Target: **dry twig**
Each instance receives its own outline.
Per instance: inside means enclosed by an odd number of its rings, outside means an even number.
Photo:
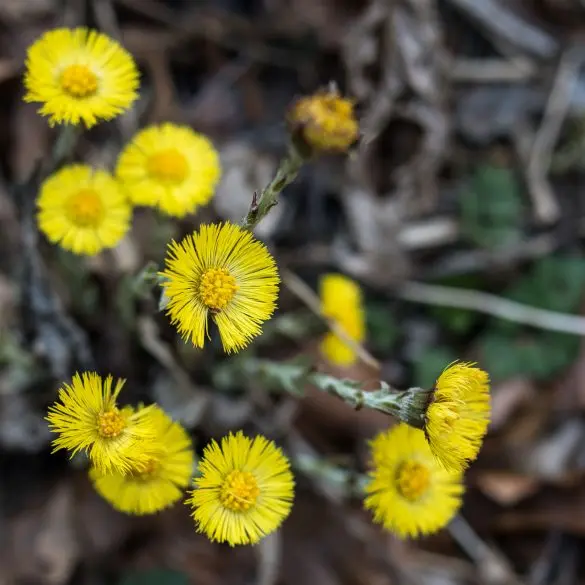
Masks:
[[[281,275],[282,281],[292,293],[296,296],[314,313],[323,319],[327,324],[331,331],[351,347],[362,361],[376,370],[380,370],[380,363],[362,346],[349,337],[341,326],[334,320],[329,318],[322,313],[320,299],[316,294],[302,279],[292,272],[288,270],[282,270]]]
[[[526,305],[488,293],[472,290],[409,281],[405,283],[396,291],[396,295],[405,301],[465,309],[487,314],[510,321],[542,329],[572,334],[581,336],[585,336],[585,317],[555,312]]]
[[[578,81],[578,73],[583,60],[574,49],[568,49],[561,58],[550,95],[547,104],[542,122],[534,138],[530,152],[526,169],[529,192],[532,196],[536,218],[543,223],[550,223],[556,220],[560,214],[559,206],[546,176],[550,167],[553,150],[558,139],[562,124],[569,111],[572,94]]]

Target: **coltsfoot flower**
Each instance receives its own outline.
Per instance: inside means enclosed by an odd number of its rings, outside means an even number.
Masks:
[[[131,208],[122,190],[116,180],[105,171],[93,169],[87,165],[75,164],[63,168],[47,178],[41,186],[37,202],[38,212],[37,216],[39,228],[51,242],[77,254],[94,255],[106,248],[115,247],[130,229]]]
[[[172,421],[164,411],[155,405],[146,416],[155,431],[155,441],[152,453],[142,464],[126,473],[114,472],[105,474],[95,467],[90,470],[90,477],[98,493],[116,509],[127,514],[140,515],[153,514],[170,506],[183,497],[183,491],[189,484],[193,474],[194,454],[190,437],[180,424]]]
[[[198,206],[205,205],[211,198],[220,177],[220,166],[218,153],[208,138],[194,131],[190,127],[165,123],[141,130],[123,150],[117,162],[116,175],[125,187],[132,202],[136,205],[156,206],[164,213],[171,216],[182,217],[195,211]]]
[[[271,316],[275,308],[278,294],[279,280],[276,264],[264,244],[256,240],[250,232],[233,223],[201,225],[198,231],[186,237],[179,243],[170,241],[165,269],[160,275],[163,279],[162,285],[168,301],[166,309],[171,321],[185,340],[190,340],[197,347],[203,347],[210,316],[218,327],[224,350],[229,353],[242,349],[255,337],[261,333],[261,324]]]
[[[456,471],[466,468],[470,462],[476,459],[487,431],[490,419],[489,375],[472,363],[461,363],[455,362],[447,367],[438,378],[431,393],[425,415],[424,431],[432,451],[443,465],[448,469]]]
[[[294,481],[288,460],[274,443],[261,436],[250,439],[239,432],[223,438],[220,445],[215,440],[207,445],[199,465],[200,476],[195,479],[195,488],[188,502],[193,508],[193,515],[198,531],[203,532],[213,541],[226,542],[231,546],[257,543],[262,538],[276,530],[290,513],[294,495]]]
[[[331,89],[321,91],[309,96],[302,97],[296,101],[288,111],[287,120],[292,135],[298,137],[310,151],[345,151],[357,141],[359,134],[359,127],[355,115],[353,101],[340,96],[336,90]]]
[[[448,471],[440,465],[432,453],[422,431],[400,422],[394,427],[377,435],[371,443],[371,469],[366,489],[365,507],[373,512],[375,522],[402,538],[414,537],[433,533],[443,528],[452,518],[460,507],[463,492],[462,473]]]
[[[28,102],[39,102],[43,104],[39,111],[41,115],[48,116],[50,125],[65,123],[75,125],[82,123],[89,128],[101,120],[110,120],[130,108],[138,96],[139,74],[133,58],[120,44],[101,33],[84,28],[69,29],[60,28],[47,32],[31,45],[28,50],[24,83],[27,90],[24,100]]]
[[[359,285],[351,279],[341,274],[325,274],[320,281],[320,296],[324,315],[336,321],[349,337],[357,343],[362,343],[365,338],[365,327],[362,296]],[[321,353],[331,362],[341,366],[348,366],[353,364],[357,358],[355,351],[343,340],[330,331],[325,335],[320,344]]]
[[[149,413],[152,407],[147,407],[136,412],[130,407],[118,408],[116,401],[125,381],[120,378],[112,390],[113,377],[109,376],[103,380],[97,373],[87,372],[74,375],[71,384],[65,384],[59,389],[57,402],[50,407],[46,419],[49,423],[49,429],[59,435],[53,442],[54,452],[63,449],[69,450],[72,456],[81,451],[86,451],[93,465],[102,473],[127,473],[131,470],[146,464],[151,446],[156,437],[156,430],[153,426]]]

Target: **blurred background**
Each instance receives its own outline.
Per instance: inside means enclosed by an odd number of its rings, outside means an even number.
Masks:
[[[567,585],[584,582],[582,555],[585,526],[585,368],[583,303],[585,260],[582,239],[585,234],[585,3],[573,0],[0,0],[0,585],[221,584],[486,584]],[[294,511],[278,534],[257,547],[228,548],[197,535],[184,505],[149,518],[134,518],[117,513],[92,490],[82,464],[50,453],[50,434],[43,418],[59,384],[81,368],[127,378],[125,401],[157,401],[192,432],[198,452],[209,439],[240,428],[272,437],[293,456],[306,451],[350,469],[364,470],[368,439],[391,422],[383,414],[359,411],[309,388],[299,397],[271,391],[243,372],[249,355],[281,361],[304,355],[335,375],[374,384],[381,378],[396,386],[429,386],[447,364],[456,358],[477,361],[493,378],[493,421],[483,450],[467,474],[463,518],[431,538],[402,543],[376,527],[349,490],[299,474]],[[145,125],[168,120],[189,125],[211,137],[221,154],[223,177],[213,201],[194,216],[175,222],[146,209],[135,211],[133,230],[118,248],[85,261],[34,239],[34,216],[21,203],[14,185],[26,179],[52,146],[55,135],[33,105],[23,103],[22,68],[27,46],[48,28],[85,24],[96,27],[122,42],[135,57],[142,71],[141,98],[132,113],[83,134],[75,158],[110,170],[123,144]],[[253,192],[267,184],[287,146],[284,112],[293,99],[332,82],[355,100],[364,138],[349,156],[326,156],[306,166],[256,232],[270,247],[280,265],[316,291],[322,273],[343,272],[361,283],[367,320],[367,349],[381,364],[381,373],[361,361],[345,369],[324,362],[317,347],[327,325],[308,309],[300,287],[282,287],[279,312],[245,354],[227,358],[216,339],[199,352],[182,343],[157,306],[158,293],[138,287],[136,276],[149,261],[161,262],[168,239],[181,237],[201,222],[222,218],[237,221],[247,212]]]

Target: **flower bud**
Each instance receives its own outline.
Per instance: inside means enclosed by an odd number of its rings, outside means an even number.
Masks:
[[[355,116],[353,100],[341,97],[335,87],[325,90],[321,90],[312,95],[302,97],[292,104],[287,114],[287,123],[295,145],[303,157],[308,158],[313,154],[320,152],[344,152],[357,141],[359,134],[359,127]]]

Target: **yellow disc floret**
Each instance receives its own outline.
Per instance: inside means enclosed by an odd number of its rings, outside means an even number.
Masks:
[[[98,227],[103,217],[104,211],[104,207],[100,195],[93,189],[84,188],[71,195],[65,205],[67,214],[70,221],[80,227]]]
[[[150,156],[147,161],[147,166],[149,174],[155,179],[165,182],[174,183],[180,183],[185,180],[189,171],[189,167],[185,158],[176,148],[163,150]]]
[[[428,468],[424,465],[416,461],[406,461],[398,467],[396,479],[397,489],[400,494],[408,500],[413,502],[422,498],[428,490],[430,483],[430,473]]]
[[[204,304],[211,309],[219,310],[225,308],[234,296],[238,288],[235,278],[225,269],[214,269],[208,269],[203,275],[199,287],[199,292]]]
[[[107,438],[111,438],[119,436],[126,427],[126,422],[125,418],[118,409],[116,409],[99,414],[97,422],[99,436]]]
[[[78,64],[74,64],[66,67],[61,76],[61,84],[64,91],[77,98],[83,98],[91,96],[95,94],[98,88],[98,78],[86,65]]]
[[[235,470],[228,474],[223,483],[220,493],[220,501],[223,506],[235,512],[245,511],[251,508],[255,503],[259,495],[260,491],[256,480],[252,473]]]

